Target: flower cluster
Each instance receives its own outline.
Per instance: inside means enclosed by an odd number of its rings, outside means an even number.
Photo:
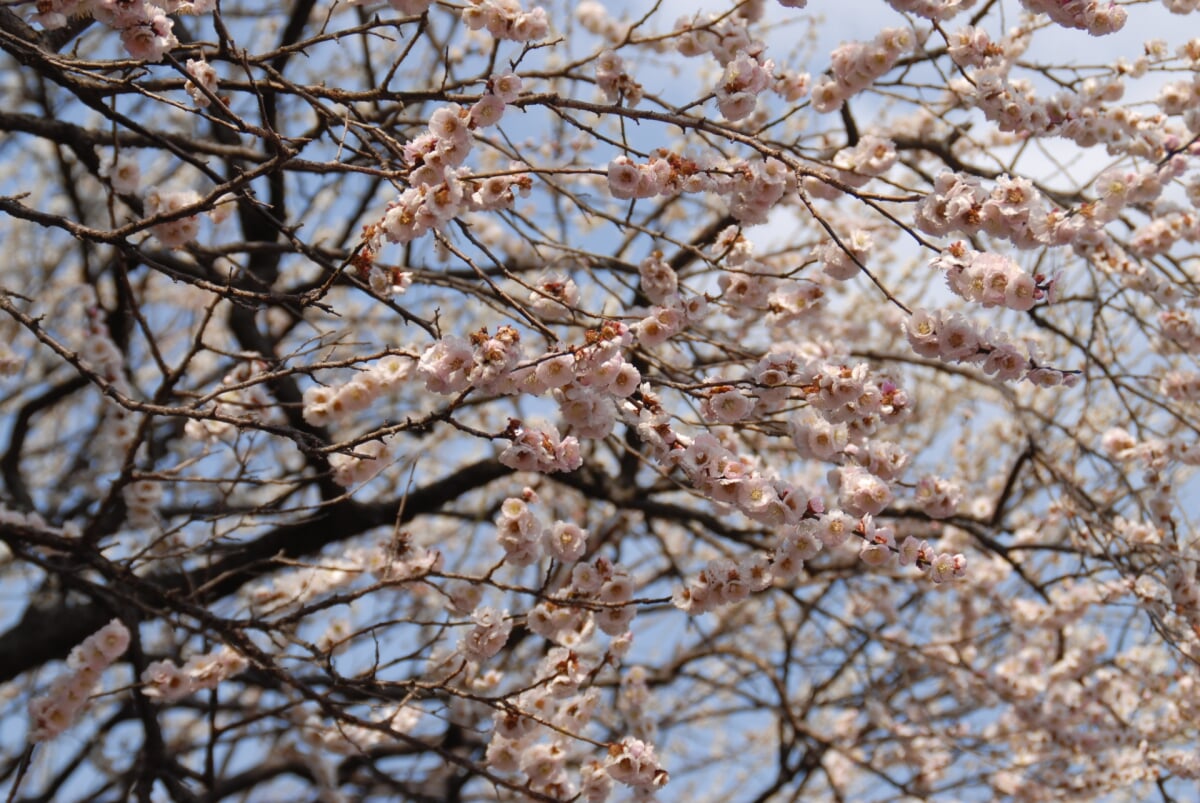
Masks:
[[[866,363],[858,363],[852,366],[827,361],[816,355],[808,358],[784,349],[779,349],[760,360],[753,377],[756,383],[774,387],[785,370],[788,378],[786,384],[795,387],[795,393],[782,394],[772,390],[759,395],[765,403],[768,395],[776,405],[787,399],[803,398],[811,410],[833,425],[846,425],[849,442],[856,443],[873,434],[881,424],[898,420],[909,412],[909,401],[907,393],[890,380],[873,378]],[[819,436],[816,443],[809,439],[809,446],[815,450],[820,448]]]
[[[1165,114],[1172,115],[1181,115],[1186,126],[1193,132],[1200,131],[1200,109],[1196,106],[1200,100],[1200,80],[1194,79],[1170,83],[1161,88],[1157,97],[1156,102]]]
[[[165,53],[176,47],[179,43],[173,32],[174,22],[167,17],[163,9],[146,2],[123,3],[116,0],[100,0],[93,5],[92,13],[97,20],[119,31],[125,50],[134,58],[154,62],[161,61]]]
[[[604,93],[609,102],[615,103],[622,99],[632,108],[641,101],[643,90],[642,85],[633,80],[626,71],[623,59],[612,50],[604,50],[599,56],[596,63],[596,77],[597,85]]]
[[[717,175],[715,185],[708,189],[726,198],[730,214],[742,224],[758,224],[767,222],[769,212],[787,196],[795,194],[797,185],[795,173],[781,161],[771,156],[766,159],[729,164],[728,175],[723,171]]]
[[[1003,48],[994,42],[984,29],[968,25],[951,32],[947,37],[948,53],[955,64],[961,67],[976,67],[983,66],[989,58],[996,58],[1003,54]]]
[[[1200,400],[1200,373],[1189,371],[1174,370],[1166,373],[1160,380],[1160,392],[1169,398],[1179,401],[1191,401]]]
[[[1035,302],[1047,297],[1046,283],[1040,284],[1010,258],[995,253],[975,251],[960,241],[952,244],[931,261],[931,266],[944,272],[948,287],[959,296],[987,307],[1004,306],[1021,312],[1032,308]]]
[[[1193,624],[1200,624],[1200,585],[1197,581],[1195,567],[1187,563],[1171,562],[1164,570],[1164,578],[1165,584],[1177,613],[1185,618]]]
[[[977,47],[968,47],[961,57],[984,60],[982,66],[969,72],[967,78],[951,82],[951,90],[976,106],[1003,131],[1023,133],[1028,136],[1054,135],[1068,138],[1084,149],[1103,144],[1112,154],[1121,153],[1158,161],[1177,145],[1178,135],[1161,125],[1156,115],[1143,114],[1124,106],[1109,105],[1123,96],[1124,84],[1120,77],[1085,80],[1077,91],[1058,91],[1045,98],[1038,97],[1032,82],[1009,79],[1010,57],[997,47],[984,47],[982,54]]]
[[[595,613],[595,621],[600,630],[611,636],[619,636],[627,631],[637,612],[636,605],[630,604],[636,587],[633,579],[625,569],[606,560],[598,559],[591,564],[592,572],[581,571],[572,575],[574,587],[582,594],[587,595],[606,607]],[[597,581],[600,588],[594,588]]]
[[[1113,3],[1100,0],[1022,0],[1023,5],[1035,13],[1043,13],[1056,23],[1064,27],[1083,30],[1094,36],[1099,36],[1116,32],[1123,27],[1127,18],[1127,11]]]
[[[215,0],[193,0],[189,3],[178,0],[164,0],[158,5],[142,0],[39,0],[34,20],[48,30],[65,27],[71,17],[90,16],[101,23],[117,30],[128,54],[134,58],[155,62],[161,61],[165,53],[176,47],[179,43],[173,32],[174,22],[166,15],[174,13],[197,14],[207,13],[215,7]]]
[[[67,659],[67,665],[73,671],[55,679],[46,694],[32,699],[29,706],[31,722],[30,741],[39,742],[52,739],[71,726],[99,681],[102,672],[126,651],[132,635],[120,620],[114,619],[73,649]]]
[[[889,5],[900,12],[913,14],[920,17],[938,22],[944,21],[951,18],[964,9],[973,5],[973,0],[888,0]]]
[[[224,646],[214,652],[191,656],[181,668],[169,659],[151,662],[147,665],[140,678],[143,684],[142,694],[168,702],[179,700],[200,690],[216,688],[219,683],[244,671],[249,665],[246,658],[229,646]]]
[[[1058,244],[1068,241],[1072,229],[1061,216],[1050,214],[1040,194],[1027,179],[1000,176],[991,191],[986,191],[976,177],[945,171],[936,177],[932,192],[919,202],[915,211],[915,224],[924,232],[940,236],[955,232],[972,235],[982,231],[993,237],[1007,240],[1019,248],[1033,248],[1039,245]]]
[[[530,790],[559,799],[607,800],[612,791],[614,777],[637,787],[642,775],[638,773],[606,773],[607,762],[584,760],[580,768],[580,782],[577,786],[568,775],[567,764],[573,757],[564,735],[580,733],[593,718],[601,697],[596,688],[583,689],[589,678],[607,663],[617,664],[631,643],[626,635],[615,639],[604,656],[590,656],[586,653],[563,647],[550,648],[534,670],[535,683],[493,715],[494,728],[487,749],[488,767],[501,772],[521,772],[526,776]],[[538,740],[545,733],[551,735],[548,741]],[[665,772],[657,785],[666,782]]]
[[[489,607],[481,607],[475,611],[472,617],[475,624],[472,628],[458,643],[457,649],[467,661],[480,663],[497,654],[505,646],[514,624],[506,611],[501,612]]]
[[[404,146],[404,158],[410,168],[409,177],[410,186],[391,203],[378,225],[369,227],[368,245],[377,250],[375,241],[381,234],[393,243],[407,243],[443,225],[463,212],[508,209],[515,200],[514,190],[528,194],[533,180],[525,173],[523,164],[514,161],[505,172],[482,179],[472,178],[468,169],[462,166],[473,147],[472,130],[493,125],[500,121],[507,103],[518,97],[521,87],[520,79],[509,71],[493,76],[489,81],[489,90],[469,110],[455,104],[440,107],[430,116],[429,130]]]
[[[577,649],[594,636],[595,619],[590,609],[590,604],[586,607],[571,600],[542,600],[529,611],[526,617],[526,625],[533,632],[553,643],[566,648]],[[566,595],[573,598],[595,593],[598,587],[600,574],[593,564],[578,564],[572,573],[572,584],[563,590]]]
[[[470,341],[456,336],[447,336],[437,341],[424,352],[417,363],[417,374],[423,378],[429,391],[441,394],[455,394],[474,387],[489,393],[504,394],[517,392],[519,377],[514,371],[521,358],[519,333],[512,326],[501,326],[493,336],[485,328],[472,333]]]
[[[668,782],[669,776],[657,758],[653,746],[635,738],[627,738],[618,743],[611,745],[605,764],[607,772],[616,780],[638,790],[648,791],[660,788]]]
[[[711,54],[723,67],[742,54],[755,58],[765,50],[765,44],[751,36],[744,17],[733,15],[722,15],[710,14],[705,16],[682,17],[677,20],[672,38],[677,52],[686,57],[695,57],[706,53]]]
[[[135,157],[124,154],[115,154],[112,162],[106,162],[101,166],[100,175],[108,179],[113,191],[119,194],[133,194],[137,192],[141,183],[140,167]]]
[[[954,515],[963,496],[961,488],[955,483],[942,478],[930,475],[922,477],[917,484],[914,500],[921,512],[935,519],[948,517]]]
[[[740,223],[751,224],[766,222],[768,213],[785,195],[795,193],[796,185],[795,173],[782,162],[772,157],[764,160],[694,161],[660,150],[658,155],[645,164],[639,164],[625,156],[619,156],[609,163],[607,173],[610,192],[617,199],[646,198],[683,192],[713,192],[726,198],[730,212]]]
[[[613,19],[604,3],[593,0],[583,0],[575,6],[575,18],[586,31],[615,44],[622,41],[629,29],[629,25],[624,25]]]
[[[1106,222],[1116,220],[1121,211],[1129,206],[1150,204],[1160,197],[1165,187],[1178,176],[1185,163],[1173,159],[1160,166],[1156,165],[1136,170],[1117,166],[1104,171],[1098,176],[1093,184],[1097,199],[1089,208],[1089,214],[1099,221]]]
[[[830,74],[819,79],[812,89],[813,108],[820,113],[832,112],[840,108],[847,99],[870,86],[877,79],[889,71],[899,58],[913,48],[914,42],[912,31],[906,28],[888,28],[879,33],[871,43],[849,42],[839,45],[831,54],[831,65]]]
[[[545,638],[564,647],[577,647],[590,636],[594,624],[609,636],[619,636],[626,632],[637,611],[631,603],[635,586],[632,578],[625,569],[602,557],[598,557],[590,563],[578,563],[572,570],[569,582],[558,601],[544,600],[531,610],[526,621],[529,628]],[[588,600],[586,607],[574,604],[573,600]],[[590,608],[598,608],[593,614]]]
[[[79,356],[94,372],[121,393],[128,396],[131,392],[125,373],[125,361],[124,356],[113,340],[105,319],[105,313],[96,303],[95,295],[88,289],[89,303],[86,312],[87,319],[79,352]],[[129,410],[115,402],[106,405],[105,416],[99,439],[100,452],[121,452],[132,443],[137,433],[137,420]]]
[[[727,385],[720,385],[708,391],[701,403],[701,414],[707,422],[722,424],[732,424],[746,419],[753,411],[756,401],[753,397],[738,389]]]
[[[613,197],[619,199],[647,198],[676,191],[681,175],[676,165],[666,158],[655,158],[645,164],[639,164],[624,155],[617,157],[609,163],[607,171],[609,190]]]
[[[333,727],[323,715],[302,706],[292,707],[290,716],[295,723],[304,742],[315,749],[345,756],[359,756],[389,739],[391,733],[408,733],[418,724],[423,714],[422,710],[415,706],[398,704],[383,707],[382,714],[374,723],[374,727],[351,722],[339,722]],[[313,767],[314,774],[318,769]]]
[[[762,553],[752,553],[738,561],[728,558],[720,558],[709,562],[687,586],[676,590],[671,601],[675,606],[693,615],[703,613],[724,605],[732,604],[745,599],[752,593],[763,591],[770,586],[774,577],[768,557]],[[800,564],[798,557],[789,567]]]
[[[546,10],[540,5],[527,12],[523,10],[517,0],[469,0],[468,5],[463,8],[462,19],[471,30],[486,29],[494,38],[523,42],[538,40],[547,36],[549,29]]]
[[[526,427],[514,419],[504,435],[515,443],[500,456],[502,461],[519,470],[574,470],[578,465],[578,438],[598,439],[609,435],[617,419],[615,401],[629,396],[637,389],[641,377],[637,369],[626,361],[621,349],[633,344],[632,330],[619,322],[607,322],[602,328],[588,333],[589,345],[560,352],[549,352],[522,363],[517,330],[502,325],[493,337],[485,329],[473,334],[470,342],[455,336],[444,337],[426,350],[416,367],[430,391],[443,394],[460,393],[472,387],[496,395],[520,394],[541,395],[550,390],[572,435],[562,439],[555,427]],[[556,314],[576,298],[573,282],[547,281],[534,290],[533,299]]]
[[[386,468],[392,457],[390,446],[386,439],[377,439],[355,446],[352,453],[334,453],[328,457],[334,483],[347,488],[363,484],[369,481]]]
[[[660,345],[681,332],[687,321],[687,316],[681,303],[676,299],[668,299],[668,304],[652,307],[649,315],[635,324],[632,331],[640,344],[644,347],[651,348]]]
[[[661,251],[655,251],[639,264],[639,270],[640,288],[642,292],[651,303],[660,304],[675,296],[679,288],[677,273],[664,259]]]
[[[837,177],[843,183],[853,187],[860,187],[867,183],[870,179],[884,174],[894,165],[897,159],[895,144],[890,140],[874,135],[868,134],[862,136],[854,146],[841,149],[834,156],[832,162],[837,171]]]
[[[404,355],[388,355],[375,362],[368,369],[357,372],[352,380],[340,386],[318,385],[306,389],[303,395],[303,417],[311,426],[322,427],[340,420],[352,413],[368,409],[384,394],[404,383],[411,376],[415,364],[413,359]]]
[[[804,458],[825,461],[832,461],[842,454],[849,445],[850,433],[846,423],[834,423],[812,407],[807,407],[791,418],[789,425],[791,434],[799,455]]]
[[[266,363],[260,360],[247,360],[241,362],[222,378],[222,386],[230,389],[214,392],[215,401],[203,409],[217,415],[262,421],[267,419],[274,401],[264,386],[263,374],[267,368]],[[236,437],[238,431],[234,423],[209,417],[190,418],[184,428],[188,437],[202,441],[211,441]]]
[[[857,228],[847,237],[842,238],[840,242],[828,241],[818,249],[818,256],[824,273],[835,280],[844,281],[854,278],[860,272],[860,265],[865,262],[874,245],[870,233]]]
[[[854,530],[861,542],[859,556],[864,563],[877,568],[914,565],[934,583],[938,584],[965,577],[967,566],[965,555],[957,553],[944,552],[939,553],[925,540],[909,535],[897,546],[893,528],[879,525],[871,515],[864,515]]]
[[[1137,228],[1130,239],[1130,250],[1138,256],[1149,257],[1166,253],[1180,240],[1192,243],[1200,241],[1200,216],[1192,211],[1171,211],[1157,214],[1154,218]],[[1156,283],[1168,287],[1170,283]]]
[[[1178,310],[1166,310],[1159,313],[1160,339],[1159,350],[1165,352],[1173,351],[1179,349],[1188,354],[1195,354],[1200,353],[1200,326],[1188,311],[1180,309]]]
[[[546,550],[552,557],[563,563],[573,563],[583,557],[587,548],[587,532],[574,523],[561,520],[557,520],[544,534],[544,539]]]
[[[559,274],[551,274],[541,279],[532,289],[529,296],[530,309],[546,321],[559,321],[568,318],[579,302],[580,296],[577,284],[571,277]]]
[[[417,364],[417,374],[425,380],[427,391],[447,395],[461,392],[470,386],[470,376],[475,366],[474,351],[468,341],[458,336],[450,335],[438,340],[423,353]]]
[[[561,437],[557,428],[552,424],[544,423],[537,427],[528,427],[513,418],[503,436],[513,442],[500,454],[499,459],[502,464],[518,471],[533,471],[545,473],[566,472],[574,471],[582,465],[582,456],[580,452],[578,439],[574,436]]]
[[[725,70],[721,83],[716,91],[716,100],[721,113],[727,120],[734,121],[748,117],[755,110],[758,94],[773,86],[774,61],[768,60],[762,62],[743,51],[725,65]]]
[[[830,471],[831,483],[838,492],[844,509],[855,516],[876,515],[882,512],[892,500],[893,496],[889,483],[858,465],[850,465]]]
[[[517,566],[526,566],[535,562],[541,557],[543,544],[544,527],[530,508],[530,504],[537,501],[536,493],[526,487],[521,497],[509,497],[501,504],[496,522],[497,540],[505,552],[507,562]]]
[[[214,67],[203,59],[189,59],[186,63],[186,69],[191,79],[185,83],[185,90],[192,99],[194,104],[201,109],[210,105],[210,96],[215,95],[218,88],[218,76]]]
[[[568,776],[568,762],[579,759],[564,736],[582,732],[594,715],[601,696],[598,688],[589,688],[599,671],[618,666],[631,646],[632,636],[626,629],[633,616],[632,595],[635,584],[624,569],[599,556],[593,562],[574,566],[569,581],[552,596],[544,596],[524,618],[528,629],[553,643],[537,664],[525,689],[505,702],[493,715],[494,728],[487,749],[488,767],[499,772],[522,772],[528,779],[530,790],[563,799],[605,800],[611,792],[615,776],[605,773],[605,763],[583,760],[578,785]],[[508,635],[508,627],[493,610],[475,614],[477,623],[468,642],[478,633],[480,648],[460,645],[459,654],[471,650],[485,655]],[[597,621],[612,638],[606,651],[593,649]],[[463,671],[462,663],[438,658],[437,673]],[[636,773],[618,778],[627,784],[638,785]],[[523,503],[537,498],[527,489],[521,499],[507,501]],[[499,674],[490,673],[476,684],[494,683]],[[507,512],[520,517],[520,503]],[[468,664],[464,670],[474,672],[476,667]]]
[[[737,456],[723,445],[714,434],[703,431],[673,457],[694,487],[715,501],[732,505],[752,519],[771,525],[797,521],[809,511],[809,496],[785,481],[764,475],[753,467],[749,459]]]
[[[179,248],[194,240],[199,232],[200,219],[198,215],[193,214],[154,224],[151,228],[152,233],[167,248]],[[145,196],[146,214],[151,217],[162,215],[174,215],[184,208],[197,204],[201,201],[199,194],[190,190],[167,192],[152,190]]]
[[[1040,386],[1064,385],[1070,388],[1079,382],[1079,372],[1061,370],[1041,365],[1034,355],[1026,355],[1003,335],[989,328],[982,332],[970,321],[961,315],[940,310],[934,313],[924,310],[916,310],[904,325],[908,340],[914,351],[923,357],[940,359],[944,361],[980,364],[984,371],[1002,381],[1011,381],[1024,378]]]

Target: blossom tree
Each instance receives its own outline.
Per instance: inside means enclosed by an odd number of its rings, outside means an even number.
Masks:
[[[858,0],[857,15],[803,0],[617,3],[510,0],[252,3],[241,0],[10,0],[0,6],[0,313],[0,788],[9,800],[964,800],[1191,800],[1200,778],[1200,593],[1195,466],[1200,463],[1200,47],[1191,0]]]

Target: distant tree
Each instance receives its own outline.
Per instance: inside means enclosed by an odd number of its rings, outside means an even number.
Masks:
[[[387,3],[97,0],[7,1],[0,6],[0,637],[0,788],[9,800],[984,800],[1191,799],[1200,776],[1200,587],[1197,576],[1200,355],[1200,50],[1189,0],[1114,5],[1088,0],[890,0],[890,4],[646,3],[391,0]]]

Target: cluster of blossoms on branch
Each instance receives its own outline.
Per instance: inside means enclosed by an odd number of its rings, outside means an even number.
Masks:
[[[520,471],[536,471],[546,473],[575,471],[582,463],[578,439],[574,436],[561,437],[557,427],[546,422],[532,427],[513,420],[503,436],[511,440],[511,445],[501,452],[498,459],[505,465]]]
[[[188,59],[185,68],[191,79],[185,83],[185,90],[191,98],[197,108],[205,108],[211,104],[210,96],[215,96],[219,85],[219,78],[216,70],[210,63],[203,59]]]
[[[526,488],[521,497],[509,497],[501,504],[496,523],[497,539],[506,554],[506,561],[518,566],[526,566],[535,562],[541,557],[543,542],[547,534],[543,525],[538,519],[530,506],[536,499],[536,495],[532,489]]]
[[[1095,37],[1116,32],[1124,26],[1127,18],[1127,12],[1115,3],[1097,0],[1022,0],[1024,5],[1035,13],[1044,13],[1057,23],[1065,27],[1084,30]]]
[[[602,90],[609,101],[615,103],[622,99],[630,107],[637,106],[642,99],[643,87],[631,78],[625,68],[624,60],[612,50],[606,50],[601,53],[596,62],[596,80],[598,88]]]
[[[211,400],[199,406],[199,410],[216,414],[219,418],[205,416],[190,418],[185,425],[186,434],[198,442],[211,442],[236,438],[238,431],[236,421],[268,421],[277,416],[278,411],[274,406],[262,378],[267,369],[266,363],[260,360],[243,360],[223,376],[218,390],[209,395]]]
[[[239,674],[247,668],[248,662],[245,657],[231,647],[225,646],[214,652],[194,655],[181,666],[168,659],[150,662],[142,673],[143,692],[146,696],[169,702],[181,699],[200,690],[215,688],[224,680]]]
[[[979,364],[986,373],[1002,381],[1025,379],[1039,386],[1048,387],[1059,385],[1073,387],[1081,380],[1079,371],[1053,368],[1042,364],[1036,353],[1027,354],[1010,341],[1008,336],[989,327],[982,330],[963,315],[942,310],[933,312],[918,309],[905,323],[905,330],[909,343],[919,356],[955,363]]]
[[[813,108],[820,113],[828,113],[838,110],[847,100],[870,86],[879,78],[889,71],[901,57],[911,51],[915,44],[912,30],[905,28],[888,28],[879,33],[871,43],[851,42],[840,44],[831,54],[831,72],[817,80],[811,90]]]
[[[82,709],[87,703],[103,672],[125,652],[130,642],[130,632],[120,620],[114,619],[73,649],[67,660],[67,666],[71,671],[55,679],[46,694],[32,699],[29,706],[31,722],[30,741],[39,742],[52,739],[71,726]]]
[[[495,39],[528,42],[545,38],[550,30],[545,8],[538,6],[526,12],[517,0],[470,0],[462,12],[462,18],[472,30],[486,29]]]
[[[291,605],[297,599],[313,599],[346,587],[365,574],[381,582],[400,583],[415,582],[443,568],[443,555],[436,550],[413,547],[400,551],[389,548],[389,544],[377,542],[347,550],[339,559],[320,566],[282,572],[246,587],[240,595],[245,605],[256,615],[265,616]]]
[[[154,223],[149,229],[157,240],[168,248],[178,249],[194,241],[200,233],[200,214],[178,214],[184,210],[197,205],[203,200],[194,190],[168,190],[152,186],[143,196],[144,210],[147,219],[170,215],[171,219]],[[141,170],[136,157],[119,152],[102,166],[100,174],[118,195],[135,195],[142,186]],[[208,212],[208,217],[216,224],[222,223],[232,214],[235,204],[233,196],[226,194],[218,199]],[[202,80],[211,75],[210,91],[215,91],[215,72],[207,63],[189,61],[188,71]],[[209,99],[189,82],[189,92],[196,100],[197,105],[206,105]]]
[[[121,394],[128,396],[131,391],[126,376],[124,354],[114,342],[100,306],[90,289],[84,292],[86,322],[83,329],[79,355],[86,367],[94,372]],[[137,418],[132,412],[115,402],[105,404],[103,425],[99,433],[100,442],[111,448],[112,452],[120,454],[133,442],[137,433]]]
[[[945,171],[935,178],[933,190],[918,203],[914,215],[915,224],[926,233],[940,236],[952,233],[971,235],[984,232],[992,237],[1009,241],[1018,248],[1033,248],[1037,246],[1068,243],[1078,232],[1078,226],[1048,209],[1040,193],[1027,179],[1000,176],[989,193],[978,178]]]
[[[216,7],[215,0],[164,0],[159,4],[138,0],[38,0],[35,20],[47,29],[57,29],[65,27],[73,17],[89,17],[118,31],[126,51],[132,58],[155,62],[161,61],[164,54],[178,46],[179,42],[173,33],[174,23],[167,15],[178,13],[195,15],[208,13]]]
[[[611,793],[614,780],[646,793],[666,784],[668,777],[650,745],[632,736],[612,744],[603,760],[583,759],[564,734],[581,732],[594,717],[601,696],[588,680],[609,666],[617,666],[631,647],[632,635],[626,631],[636,609],[624,604],[632,597],[633,580],[623,569],[600,557],[591,563],[575,565],[569,583],[554,593],[554,601],[544,599],[525,617],[528,628],[556,645],[548,650],[533,674],[537,681],[493,715],[494,728],[486,750],[489,765],[498,771],[524,773],[534,791],[566,799],[581,795],[588,800],[606,800]],[[477,623],[458,650],[469,660],[483,660],[506,637],[512,625],[491,609],[478,609],[472,619]],[[607,650],[599,651],[594,639],[597,626],[612,637]],[[567,771],[568,760],[579,764],[579,784],[574,783]]]
[[[766,222],[768,212],[787,195],[795,194],[797,185],[795,174],[782,161],[772,158],[760,160],[691,159],[666,151],[660,153],[642,165],[623,155],[612,160],[607,167],[608,188],[613,197],[619,199],[649,198],[687,193],[712,192],[725,199],[733,216],[747,225]]]
[[[716,93],[717,104],[722,115],[729,121],[741,120],[751,115],[756,108],[758,95],[767,89],[774,87],[774,63],[769,59],[763,62],[749,56],[745,51],[740,51],[735,58],[725,65],[725,72]]]
[[[825,550],[835,550],[847,543],[851,536],[857,537],[859,559],[866,565],[879,569],[914,565],[936,585],[966,577],[966,557],[960,553],[939,552],[926,540],[910,534],[898,545],[893,528],[878,523],[870,513],[856,518],[842,510],[811,514],[796,524],[786,527],[770,553],[753,552],[738,560],[723,558],[713,560],[689,583],[675,592],[672,603],[691,614],[698,614],[740,602],[775,585],[790,586],[802,575],[804,564]]]
[[[351,380],[339,385],[320,384],[309,387],[303,394],[303,416],[306,422],[318,428],[341,421],[351,414],[367,410],[379,402],[383,395],[395,389],[408,380],[414,369],[414,359],[400,354],[390,354],[375,361],[368,367],[356,372]]]
[[[1019,311],[1028,311],[1038,301],[1051,296],[1052,285],[1048,280],[1038,284],[1038,277],[1030,276],[1012,259],[990,252],[978,252],[960,241],[952,244],[931,262],[931,266],[943,272],[948,286],[955,294],[986,307],[1002,306]]]
[[[389,207],[379,224],[367,231],[367,245],[376,252],[380,234],[393,243],[406,243],[443,226],[465,212],[507,209],[515,202],[515,193],[528,194],[532,182],[521,163],[513,162],[506,172],[486,177],[476,177],[463,165],[473,147],[473,130],[498,124],[506,105],[517,98],[521,89],[521,79],[510,72],[492,75],[488,83],[489,90],[468,109],[452,104],[440,108],[430,116],[428,131],[404,145],[404,158],[408,168],[407,178],[409,185]]]

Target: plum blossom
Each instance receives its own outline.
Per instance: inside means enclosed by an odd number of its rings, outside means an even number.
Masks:
[[[472,617],[475,625],[459,643],[458,649],[468,661],[481,662],[497,654],[504,646],[511,632],[513,624],[506,611],[501,612],[489,607],[484,607],[476,610]]]
[[[185,84],[185,89],[197,107],[207,107],[210,103],[209,95],[215,95],[218,88],[218,78],[215,68],[203,59],[189,59],[186,63],[185,67],[192,79]]]
[[[495,38],[523,42],[545,38],[549,31],[548,20],[546,10],[540,6],[528,11],[522,10],[517,0],[471,0],[462,10],[462,20],[473,30],[485,30]]]
[[[610,746],[608,756],[605,763],[608,774],[617,781],[637,789],[655,789],[663,786],[669,781],[669,775],[659,762],[655,754],[653,746],[635,738],[628,738]]]
[[[124,654],[131,640],[131,633],[120,620],[115,618],[72,650],[67,661],[70,672],[55,679],[46,694],[32,698],[29,704],[31,726],[29,738],[34,742],[48,741],[56,737],[72,725],[88,701],[104,670]]]
[[[195,239],[199,232],[200,217],[196,214],[191,214],[156,224],[150,229],[155,237],[167,248],[180,248]],[[173,215],[185,208],[199,203],[201,199],[198,193],[189,190],[165,192],[151,190],[146,197],[146,214],[152,217],[160,215]]]
[[[561,437],[556,426],[547,424],[529,428],[514,419],[504,435],[513,442],[499,456],[500,463],[519,471],[533,471],[549,473],[575,471],[582,463],[578,439],[574,436]]]
[[[114,192],[121,194],[135,194],[140,187],[141,177],[139,164],[135,157],[122,153],[115,155],[113,162],[107,162],[101,166],[101,175],[109,180]]]

